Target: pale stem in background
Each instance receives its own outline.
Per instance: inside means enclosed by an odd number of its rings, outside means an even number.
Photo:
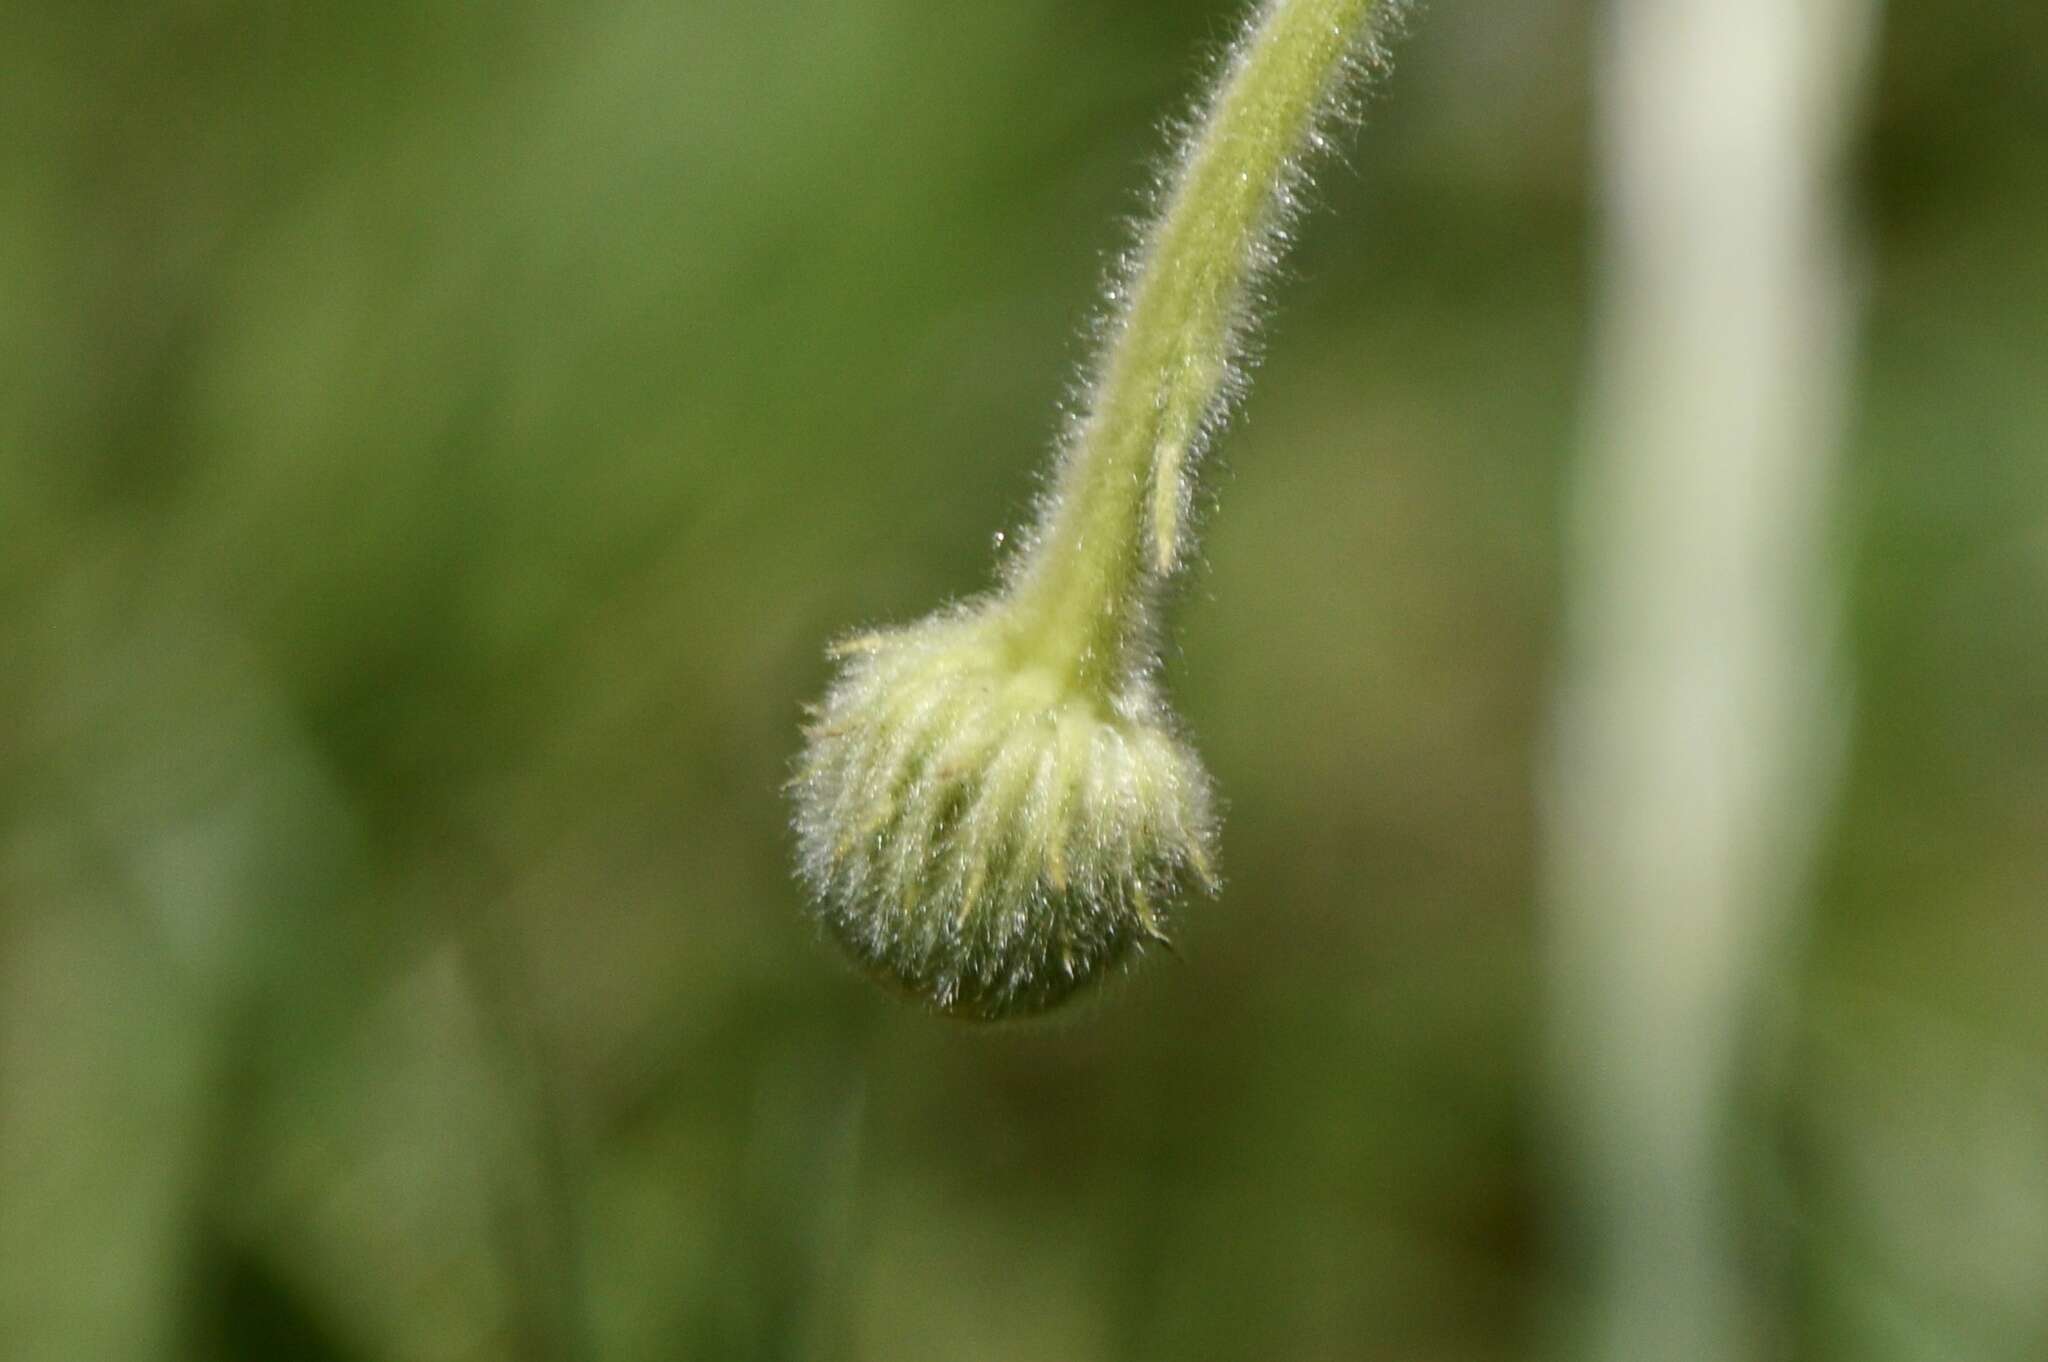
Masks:
[[[1576,477],[1566,646],[1546,812],[1555,1119],[1574,1197],[1573,1247],[1586,1253],[1592,1296],[1580,1353],[1625,1362],[1713,1362],[1756,1353],[1760,1318],[1741,1290],[1725,1135],[1759,987],[1785,955],[1819,817],[1828,804],[1844,703],[1830,672],[1835,609],[1827,525],[1852,352],[1853,305],[1836,184],[1874,16],[1871,0],[1612,0],[1600,69],[1605,269],[1585,456]]]

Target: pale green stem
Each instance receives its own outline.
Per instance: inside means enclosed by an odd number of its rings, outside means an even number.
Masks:
[[[1145,245],[1136,279],[1096,376],[1089,408],[1060,470],[1050,514],[1010,600],[1020,643],[1029,655],[1104,693],[1130,672],[1128,653],[1151,595],[1175,561],[1181,536],[1182,482],[1190,450],[1213,418],[1232,365],[1253,279],[1259,270],[1299,160],[1379,5],[1376,0],[1271,0],[1238,50],[1184,157],[1168,200]]]

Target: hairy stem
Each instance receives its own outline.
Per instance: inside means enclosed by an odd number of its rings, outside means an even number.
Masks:
[[[1143,611],[1181,549],[1185,473],[1192,453],[1219,413],[1246,322],[1251,284],[1273,252],[1273,235],[1284,218],[1302,160],[1380,0],[1268,0],[1234,53],[1212,101],[1184,152],[1163,211],[1150,231],[1096,375],[1087,412],[1070,440],[1045,525],[1015,587],[1013,602],[1025,647],[1040,660],[1102,690],[1133,673],[1126,650],[1142,645]]]

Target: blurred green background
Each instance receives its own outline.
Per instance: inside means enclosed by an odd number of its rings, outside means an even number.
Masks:
[[[832,635],[986,585],[992,532],[1023,523],[1109,258],[1234,6],[1217,0],[602,0],[594,5],[17,0],[0,10],[0,1355],[10,1359],[1058,1359],[1503,1359],[1533,1356],[1571,1288],[1555,1268],[1556,1179],[1541,1127],[1536,788],[1559,624],[1564,494],[1578,435],[1593,284],[1587,3],[1437,0],[1417,16],[1281,280],[1258,385],[1205,479],[1214,505],[1167,674],[1227,800],[1225,893],[1190,914],[1184,947],[1075,1013],[1021,1029],[967,1031],[891,1002],[816,940],[791,877],[781,786]],[[1782,1357],[2048,1358],[2048,56],[2048,9],[1958,0],[1891,7],[1853,185],[1870,310],[1843,488],[1853,744],[1793,973],[1800,986],[1738,1121],[1743,1214]]]

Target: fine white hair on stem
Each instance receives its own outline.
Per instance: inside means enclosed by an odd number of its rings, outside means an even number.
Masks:
[[[1149,476],[1151,489],[1148,530],[1153,571],[1165,577],[1181,564],[1194,488],[1194,469],[1246,394],[1256,361],[1259,323],[1271,304],[1267,291],[1292,241],[1293,228],[1305,209],[1316,163],[1338,155],[1332,128],[1361,120],[1366,77],[1386,64],[1385,37],[1399,21],[1404,5],[1385,1],[1371,7],[1371,26],[1347,42],[1325,80],[1299,140],[1281,162],[1258,220],[1241,242],[1242,260],[1235,295],[1213,337],[1216,373],[1198,410],[1176,412],[1157,447]],[[1146,213],[1136,222],[1137,247],[1120,254],[1116,270],[1104,291],[1110,307],[1098,329],[1104,351],[1113,349],[1127,323],[1162,220],[1167,217],[1196,160],[1213,147],[1205,133],[1217,110],[1206,100],[1165,123],[1166,141],[1173,151],[1153,176]],[[1248,15],[1234,41],[1218,50],[1212,84],[1226,87],[1247,61],[1253,38],[1282,5],[1270,0]],[[1101,393],[1089,390],[1067,435],[1068,450],[1087,436],[1086,416],[1100,404]],[[1106,361],[1095,368],[1098,383],[1111,368]]]
[[[1092,373],[1076,396],[1035,526],[1005,564],[997,591],[907,627],[860,635],[837,648],[840,671],[815,711],[793,781],[800,866],[821,922],[854,958],[887,983],[945,1013],[987,1021],[1055,1006],[1143,947],[1167,942],[1176,906],[1193,891],[1213,889],[1214,802],[1207,777],[1156,684],[1156,608],[1162,585],[1183,557],[1191,468],[1239,391],[1261,278],[1272,270],[1302,196],[1308,159],[1328,143],[1323,131],[1368,63],[1371,31],[1388,0],[1267,0],[1256,7],[1159,183],[1156,211],[1112,275]]]

